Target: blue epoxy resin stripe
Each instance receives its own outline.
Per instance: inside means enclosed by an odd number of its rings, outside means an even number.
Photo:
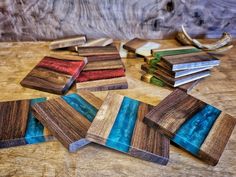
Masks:
[[[214,107],[209,105],[206,105],[198,112],[192,117],[186,120],[182,125],[177,131],[175,135],[172,139],[172,141],[179,145],[188,151],[195,155],[197,155],[199,151],[201,146],[208,134],[214,123],[218,117],[220,115],[221,111]]]
[[[113,125],[107,140],[106,142],[106,146],[110,147],[123,152],[128,152],[132,137],[134,128],[136,122],[139,106],[139,101],[131,99],[127,97],[124,97],[120,108],[115,121]]]
[[[28,115],[27,126],[25,134],[25,139],[27,144],[33,144],[43,142],[45,142],[44,133],[44,127],[33,115],[31,109],[32,106],[37,103],[44,102],[46,101],[46,98],[35,98],[37,99],[32,99],[30,102],[30,110]]]
[[[70,95],[62,96],[63,101],[64,100],[65,101],[72,107],[86,118],[91,122],[92,122],[96,115],[98,110],[92,105],[85,100],[80,96],[76,94],[68,94]]]

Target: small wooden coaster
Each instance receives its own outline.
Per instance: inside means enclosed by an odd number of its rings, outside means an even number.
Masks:
[[[144,115],[152,109],[152,106],[130,98],[112,93],[109,93],[102,105],[95,118],[87,133],[86,138],[91,141],[119,151],[130,155],[136,157],[164,165],[167,164],[169,157],[169,139],[164,136],[157,130],[150,128],[146,125],[143,122]]]
[[[174,91],[161,102],[156,106],[146,115],[144,120],[149,126],[158,128],[159,129],[174,142],[187,151],[211,165],[216,165],[218,162],[222,154],[236,123],[236,119],[214,107],[203,102],[189,95],[185,92],[179,89],[177,89]]]

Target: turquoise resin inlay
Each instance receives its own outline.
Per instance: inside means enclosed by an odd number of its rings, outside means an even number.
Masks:
[[[32,113],[31,108],[34,104],[46,101],[46,98],[35,98],[37,99],[32,99],[30,102],[30,110],[28,116],[27,126],[25,134],[25,139],[27,144],[33,144],[43,142],[45,142],[44,133],[44,126],[34,117]]]
[[[92,122],[96,115],[98,110],[93,106],[85,100],[80,96],[76,94],[68,94],[70,95],[62,96],[63,101],[64,100],[65,101],[72,107],[77,111],[91,122]]]
[[[134,128],[136,121],[140,102],[126,97],[125,96],[122,102],[122,103],[115,121],[109,135],[107,140],[106,143],[107,146],[123,152],[128,152],[132,137]]]
[[[172,141],[179,145],[188,151],[195,155],[197,155],[199,151],[201,146],[208,134],[214,123],[218,117],[220,115],[221,111],[214,107],[209,105],[206,105],[198,112],[192,117],[186,120],[182,125],[177,131],[175,135],[172,139]]]

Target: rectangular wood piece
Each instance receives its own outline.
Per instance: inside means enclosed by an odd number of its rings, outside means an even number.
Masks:
[[[147,114],[145,116],[144,122],[148,124],[149,126],[158,128],[175,143],[195,156],[201,159],[207,163],[211,165],[216,165],[220,158],[234,128],[236,123],[236,119],[214,107],[199,100],[189,95],[185,92],[179,89],[177,89],[174,91],[161,102],[156,106]]]
[[[46,101],[46,98],[33,98],[35,99],[22,100],[8,101],[4,102],[0,102],[0,148],[4,148],[22,145],[39,143],[52,140],[54,139],[50,132],[34,117],[32,113],[31,106],[32,106],[37,103]]]
[[[206,67],[210,67],[217,66],[220,64],[220,60],[204,52],[198,52],[196,53],[186,54],[169,56],[165,56],[161,58],[161,62],[163,62],[168,66],[169,70],[176,71],[188,69],[193,69]]]
[[[159,131],[149,127],[143,123],[143,119],[145,114],[152,108],[152,106],[130,98],[112,93],[109,93],[102,105],[95,118],[87,133],[86,138],[91,141],[119,151],[145,160],[150,161],[164,165],[167,164],[169,157],[169,139],[159,133]]]
[[[82,36],[79,36],[71,38],[61,39],[53,41],[49,44],[49,49],[58,49],[70,47],[77,46],[85,43],[86,42],[86,38],[85,35],[80,35]]]
[[[86,133],[92,122],[96,114],[102,103],[102,100],[94,96],[91,92],[82,91],[77,94],[71,94],[47,101],[47,102],[35,104],[33,107],[35,117],[46,127],[50,130],[55,137],[71,152],[75,152],[79,148],[84,146],[90,142],[85,139]]]
[[[106,55],[119,55],[119,52],[115,46],[95,46],[91,47],[78,47],[78,52],[79,56],[89,57],[89,56]]]
[[[39,90],[58,94],[63,94],[67,92],[73,83],[85,66],[87,62],[86,57],[82,60],[75,61],[69,60],[64,60],[45,56],[31,71],[20,83],[22,86]]]
[[[128,89],[128,83],[126,77],[117,77],[115,78],[105,79],[90,81],[84,82],[80,82],[76,83],[76,88],[78,91],[81,90],[98,91],[113,90],[124,89]]]

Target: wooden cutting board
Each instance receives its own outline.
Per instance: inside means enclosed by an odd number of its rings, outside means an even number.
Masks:
[[[199,52],[195,53],[185,54],[180,55],[164,56],[161,58],[161,62],[162,62],[167,66],[169,70],[176,71],[188,69],[193,69],[206,67],[210,67],[217,66],[220,64],[220,60],[204,52]]]
[[[2,102],[0,102],[0,148],[4,148],[22,145],[39,143],[52,140],[54,139],[50,132],[34,117],[32,113],[31,106],[36,105],[34,104],[46,101],[46,98],[34,98],[36,99],[21,100]]]
[[[87,133],[86,138],[91,141],[119,151],[130,155],[135,157],[165,165],[168,161],[169,157],[169,139],[162,135],[158,131],[151,128],[144,124],[143,121],[144,115],[153,107],[149,105],[130,98],[112,93],[109,93],[102,105],[95,118]]]
[[[107,60],[105,61],[100,61],[88,62],[88,63],[83,70],[84,71],[100,70],[113,69],[115,69],[124,68],[124,64],[123,64],[122,60]]]
[[[77,61],[73,60],[73,61],[65,59],[65,60],[49,57],[44,57],[31,71],[20,83],[22,86],[39,90],[53,93],[58,94],[63,94],[67,92],[73,83],[85,66],[87,62],[86,58]]]
[[[92,122],[96,114],[102,103],[102,100],[94,96],[91,92],[82,91],[77,94],[71,94],[47,101],[47,102],[35,104],[33,107],[35,117],[46,127],[50,130],[55,137],[71,152],[75,152],[77,149],[86,145],[90,142],[85,139],[86,133]]]
[[[216,165],[220,158],[234,128],[236,123],[236,119],[214,107],[203,102],[189,95],[185,92],[181,90],[176,89],[160,103],[156,106],[146,115],[144,120],[149,126],[158,128],[175,143],[195,156],[201,159],[207,163],[211,165]]]
[[[128,83],[126,77],[114,77],[116,78],[103,79],[90,81],[84,82],[77,82],[76,84],[76,88],[79,92],[81,90],[98,91],[114,90],[123,89],[127,89],[128,87]]]

